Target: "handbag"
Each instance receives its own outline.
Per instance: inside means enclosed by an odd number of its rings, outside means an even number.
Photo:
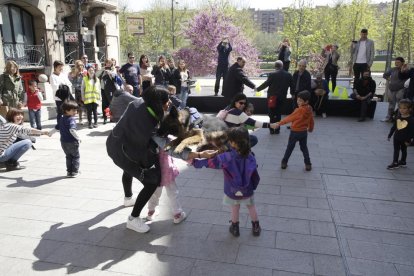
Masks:
[[[269,97],[267,102],[268,108],[275,108],[276,106],[277,100],[277,96],[274,95]]]

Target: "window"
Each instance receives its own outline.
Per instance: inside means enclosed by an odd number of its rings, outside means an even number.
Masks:
[[[35,44],[34,43],[34,36],[33,19],[32,15],[23,9],[17,6],[9,4],[4,6],[1,11],[3,19],[2,31],[2,35],[5,43],[18,44],[23,43],[31,45]]]

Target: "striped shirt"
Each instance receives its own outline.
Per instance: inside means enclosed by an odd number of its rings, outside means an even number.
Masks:
[[[18,125],[11,123],[6,123],[4,124],[0,124],[0,156],[2,156],[7,148],[8,148],[13,144],[16,139],[18,135],[29,135],[31,132],[31,128],[20,125]]]
[[[228,111],[227,115],[224,120],[228,127],[234,127],[241,126],[242,124],[257,128],[268,128],[270,124],[258,121],[257,121],[251,118],[244,112],[236,108],[233,108]]]

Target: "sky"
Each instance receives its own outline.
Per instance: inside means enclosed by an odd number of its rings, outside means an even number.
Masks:
[[[257,9],[263,10],[268,9],[276,9],[286,7],[291,5],[295,0],[240,0],[235,2],[243,3],[242,5]],[[147,9],[152,1],[130,0],[119,0],[120,3],[128,3],[128,11],[136,11],[143,10]],[[196,2],[200,3],[205,1],[199,0],[175,0],[175,2],[179,2],[178,7],[181,5],[185,5],[189,6],[192,3]],[[332,4],[338,1],[333,0],[313,0],[313,5],[323,5]],[[372,3],[388,2],[392,0],[371,0]],[[345,2],[349,2],[351,0],[344,0]],[[166,0],[165,0],[167,2],[171,2]]]

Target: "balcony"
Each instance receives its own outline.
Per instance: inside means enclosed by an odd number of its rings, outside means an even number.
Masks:
[[[3,43],[3,52],[5,60],[13,60],[19,65],[19,69],[34,69],[36,68],[40,69],[44,68],[45,64],[45,45],[26,45],[22,43]]]
[[[109,10],[116,10],[118,7],[118,0],[85,0],[84,3],[89,4],[87,5],[91,8],[96,7],[101,7],[105,8]]]

